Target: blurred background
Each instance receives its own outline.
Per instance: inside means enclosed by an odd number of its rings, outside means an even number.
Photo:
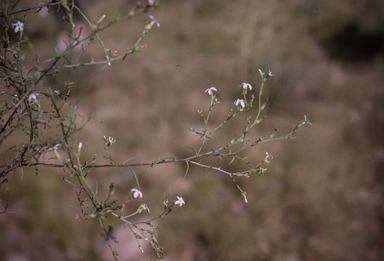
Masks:
[[[196,110],[208,111],[210,99],[203,91],[212,86],[218,89],[217,96],[220,102],[212,111],[210,128],[222,122],[236,99],[241,98],[240,83],[247,82],[254,86],[252,91],[256,96],[261,83],[258,69],[265,71],[272,70],[275,76],[268,79],[264,93],[270,100],[263,114],[269,116],[251,132],[252,137],[268,137],[275,126],[280,130],[276,136],[285,136],[305,113],[314,126],[305,125],[297,131],[297,139],[261,144],[246,153],[257,163],[264,157],[263,150],[275,156],[266,167],[266,175],[237,180],[247,193],[248,205],[229,177],[219,173],[193,167],[184,181],[185,165],[177,164],[155,167],[139,179],[144,197],[125,207],[127,212],[134,212],[141,203],[149,204],[152,213],[134,216],[139,221],[162,213],[162,201],[182,196],[187,205],[173,210],[161,223],[157,238],[165,253],[165,260],[274,260],[384,260],[384,15],[384,2],[380,0],[353,1],[311,0],[264,1],[254,0],[171,0],[161,2],[159,8],[150,12],[160,24],[160,29],[153,28],[143,40],[147,47],[103,70],[98,66],[79,68],[75,71],[72,101],[79,101],[79,111],[83,116],[92,111],[92,119],[80,137],[83,143],[82,158],[88,160],[104,146],[103,135],[114,137],[117,141],[106,154],[121,162],[139,153],[147,163],[166,156],[181,158],[192,154],[185,146],[199,147],[200,139],[186,128],[192,127],[198,130],[203,126]],[[77,202],[73,189],[60,179],[60,170],[42,169],[36,178],[34,170],[24,169],[24,179],[18,171],[10,177],[9,192],[1,191],[1,197],[15,214],[0,215],[0,259],[9,261],[24,260],[114,260],[102,237],[99,224],[92,220],[74,220],[81,211],[69,207]],[[44,16],[30,12],[24,30],[35,46],[25,49],[27,60],[33,61],[36,54],[43,60],[54,55],[68,28],[55,12]],[[133,46],[150,20],[146,13],[118,24],[101,33],[105,46],[121,55]],[[92,179],[99,184],[101,193],[107,193],[110,182],[117,182],[116,198],[128,200],[130,188],[137,186],[131,172],[125,169],[100,169],[92,173]],[[97,21],[104,13],[106,23],[118,14],[125,14],[135,6],[137,1],[96,1],[78,0],[87,16]],[[140,252],[131,233],[119,223],[113,223],[119,244],[111,243],[113,248],[120,253],[119,260],[150,260],[151,249],[143,240],[144,254]],[[242,129],[242,120],[237,118],[208,143],[207,150],[230,141]],[[65,90],[65,82],[71,81],[72,71],[64,70],[62,75],[50,78],[43,84],[54,89]],[[96,43],[88,48],[82,59],[105,59],[102,48]],[[240,170],[241,166],[235,164],[228,167],[230,171]],[[77,24],[87,25],[80,16]]]

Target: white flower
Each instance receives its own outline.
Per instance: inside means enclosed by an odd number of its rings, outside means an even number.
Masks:
[[[182,197],[177,196],[178,199],[175,203],[177,206],[178,204],[180,208],[184,203],[185,205],[185,203]]]
[[[24,24],[22,22],[18,21],[17,22],[11,23],[14,27],[15,25],[15,29],[14,29],[16,33],[20,31],[20,32],[23,31]]]
[[[109,137],[108,140],[109,143],[111,144],[115,143],[116,140],[112,137]]]
[[[55,146],[48,149],[47,152],[49,152],[53,150],[57,150],[60,145],[61,147],[61,144],[56,144]]]
[[[214,87],[212,87],[210,88],[206,90],[205,89],[205,93],[208,93],[209,95],[213,94],[213,91],[217,91],[218,90]]]
[[[105,142],[108,142],[109,143],[108,147],[109,146],[116,142],[116,141],[113,137],[109,136],[108,138],[104,135],[103,137]]]
[[[142,192],[135,188],[132,188],[130,193],[133,194],[134,199],[135,198],[139,197],[142,198]]]
[[[248,89],[251,90],[252,90],[252,86],[248,83],[242,83],[240,86],[244,89],[250,88]]]
[[[79,142],[78,146],[78,150],[81,150],[82,146],[82,142]]]
[[[31,102],[37,99],[37,96],[40,94],[36,93],[34,93],[30,95],[29,94],[28,101]]]
[[[245,106],[245,101],[242,99],[238,99],[233,103],[237,106],[239,106],[240,105],[243,109]],[[239,110],[242,111],[242,109]]]
[[[155,19],[152,15],[148,15],[148,16],[151,20],[151,27],[153,24],[157,24],[156,25],[158,29],[160,25]]]

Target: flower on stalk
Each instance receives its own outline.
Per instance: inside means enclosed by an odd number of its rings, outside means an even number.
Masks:
[[[244,100],[242,99],[237,99],[234,103],[239,109],[240,107],[240,111],[242,111],[245,106],[246,105]]]
[[[142,196],[143,196],[141,191],[135,188],[132,188],[130,193],[133,194],[133,198],[137,198],[138,197],[142,198]]]
[[[205,90],[205,93],[209,93],[207,94],[212,95],[213,93],[213,91],[217,91],[218,90],[214,87],[210,87],[209,89]]]
[[[38,97],[39,93],[31,93],[33,94],[29,95],[28,100],[30,102],[37,100],[37,95]]]
[[[78,146],[78,150],[76,154],[77,157],[80,157],[82,145],[82,142],[79,142]]]
[[[252,86],[248,83],[244,83],[246,82],[243,83],[239,86],[242,87],[244,89],[250,88],[248,89],[251,90],[252,90]]]
[[[185,205],[185,203],[182,197],[177,196],[178,200],[176,201],[175,202],[176,205],[179,205],[180,208],[184,203]]]
[[[11,25],[15,26],[14,30],[16,33],[20,31],[21,32],[23,31],[24,25],[21,21],[16,21],[18,22],[11,23]]]
[[[137,213],[143,213],[141,212],[145,210],[145,212],[146,210],[149,215],[150,211],[150,210],[148,206],[146,205],[148,204],[141,204],[137,211]]]
[[[53,147],[49,148],[46,152],[47,153],[53,150],[57,150],[60,145],[61,147],[61,144],[57,144]]]
[[[152,26],[153,24],[157,24],[156,25],[158,29],[160,25],[152,15],[148,15],[148,16],[151,20],[150,26]]]
[[[103,137],[105,142],[107,142],[106,148],[108,149],[112,144],[116,142],[116,140],[112,137],[111,136],[107,137],[104,135]]]
[[[266,151],[262,151],[266,154],[266,158],[271,157],[273,160],[273,156],[267,152]]]
[[[144,203],[143,210],[146,210],[149,215],[150,211],[149,207],[145,204]]]
[[[248,194],[244,191],[242,191],[242,195],[245,201],[245,203],[247,203],[247,199],[246,194]]]
[[[304,120],[303,124],[307,123],[312,126],[312,124],[307,118],[305,114],[303,118],[300,118]]]

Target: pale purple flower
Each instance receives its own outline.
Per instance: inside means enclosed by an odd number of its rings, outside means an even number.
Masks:
[[[252,86],[248,83],[243,83],[239,86],[242,87],[244,89],[250,88],[248,89],[251,90],[252,90]]]
[[[28,101],[31,102],[35,100],[37,100],[37,95],[38,97],[39,93],[32,93],[30,96],[29,94]]]
[[[156,24],[156,25],[158,29],[160,25],[152,15],[148,15],[148,16],[151,20],[151,24]]]
[[[177,206],[178,204],[180,208],[184,203],[185,205],[185,203],[182,197],[177,196],[178,199],[175,203]]]
[[[243,109],[245,106],[246,105],[244,100],[242,99],[238,99],[233,103],[237,106],[241,106]],[[241,109],[240,109],[241,111],[243,110]]]
[[[16,33],[20,31],[21,32],[23,31],[24,25],[21,21],[18,21],[10,24],[16,27],[14,29]]]
[[[133,194],[133,198],[137,198],[138,197],[142,198],[142,196],[143,196],[141,191],[135,188],[132,188],[130,193]]]
[[[116,141],[113,137],[109,136],[108,138],[104,135],[103,137],[105,142],[108,142],[109,143],[108,147],[109,146],[116,142]]]
[[[48,149],[46,152],[47,153],[53,150],[57,150],[60,145],[61,147],[61,144],[56,144],[56,145]]]
[[[307,118],[305,114],[303,118],[300,118],[304,120],[304,123],[307,123],[312,126],[312,124]]]
[[[213,91],[217,91],[218,90],[214,87],[210,87],[209,89],[205,90],[205,93],[209,93],[207,94],[212,95],[213,93]]]
[[[270,157],[273,159],[273,156],[267,152],[265,151],[263,151],[266,155],[267,158]]]

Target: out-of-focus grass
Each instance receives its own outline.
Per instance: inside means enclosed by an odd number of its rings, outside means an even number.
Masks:
[[[93,111],[93,118],[82,136],[84,160],[103,147],[102,135],[113,136],[117,141],[107,153],[121,161],[139,153],[147,161],[166,156],[182,157],[192,153],[183,146],[198,145],[199,139],[187,131],[187,127],[192,126],[197,129],[201,124],[197,109],[208,110],[209,98],[203,91],[212,86],[217,87],[220,103],[213,109],[212,122],[217,124],[224,119],[234,100],[241,97],[239,83],[251,82],[257,95],[260,80],[257,69],[272,70],[275,74],[266,84],[265,95],[270,98],[268,118],[250,135],[266,137],[277,126],[283,136],[306,114],[314,126],[305,126],[298,131],[296,140],[265,144],[249,152],[249,156],[257,162],[263,157],[262,151],[266,150],[274,156],[266,175],[238,181],[248,193],[247,205],[228,177],[193,167],[185,180],[181,182],[185,170],[184,165],[157,166],[141,178],[141,188],[145,196],[140,202],[149,204],[152,213],[160,212],[164,198],[174,199],[177,195],[185,197],[186,205],[175,209],[161,224],[159,240],[170,260],[379,260],[383,255],[381,248],[383,226],[379,221],[383,214],[380,209],[383,184],[379,182],[376,166],[382,157],[382,142],[376,143],[366,131],[380,133],[377,128],[382,120],[375,111],[380,104],[384,79],[382,55],[365,64],[352,64],[330,59],[312,32],[313,18],[320,13],[321,23],[328,21],[334,25],[337,16],[327,17],[341,8],[330,4],[327,9],[317,1],[307,7],[303,1],[269,2],[245,1],[195,1],[193,10],[187,14],[178,0],[165,3],[151,14],[162,24],[158,30],[153,28],[143,42],[149,46],[100,72],[97,68],[78,68],[73,99],[79,99],[83,113]],[[28,218],[28,230],[41,232],[60,239],[45,243],[56,247],[67,246],[78,257],[85,253],[100,253],[95,248],[107,247],[97,243],[99,231],[91,231],[91,221],[72,221],[76,212],[65,209],[65,198],[76,198],[72,191],[61,188],[66,185],[48,171],[42,171],[38,178],[25,177],[23,183],[13,179],[9,197],[28,203],[22,208]],[[122,53],[132,46],[150,19],[144,15],[116,26],[101,34],[108,48]],[[127,197],[131,188],[136,186],[132,174],[125,170],[106,169],[94,171],[93,178],[106,189],[112,181],[117,183],[117,195]],[[97,19],[105,13],[112,15],[131,3],[119,2],[113,7],[100,0],[95,8],[88,6],[88,13]],[[237,120],[237,126],[230,127],[215,138],[221,143],[230,140],[241,128],[241,121]],[[101,59],[101,49],[93,48],[91,54]],[[80,250],[73,242],[87,242]],[[53,79],[49,84],[60,84],[64,79]],[[11,221],[2,215],[2,227]],[[23,227],[24,222],[17,222],[15,226]],[[79,228],[89,231],[77,234]],[[16,186],[27,188],[21,192]],[[2,242],[8,238],[2,233]],[[336,28],[329,26],[329,33]]]

